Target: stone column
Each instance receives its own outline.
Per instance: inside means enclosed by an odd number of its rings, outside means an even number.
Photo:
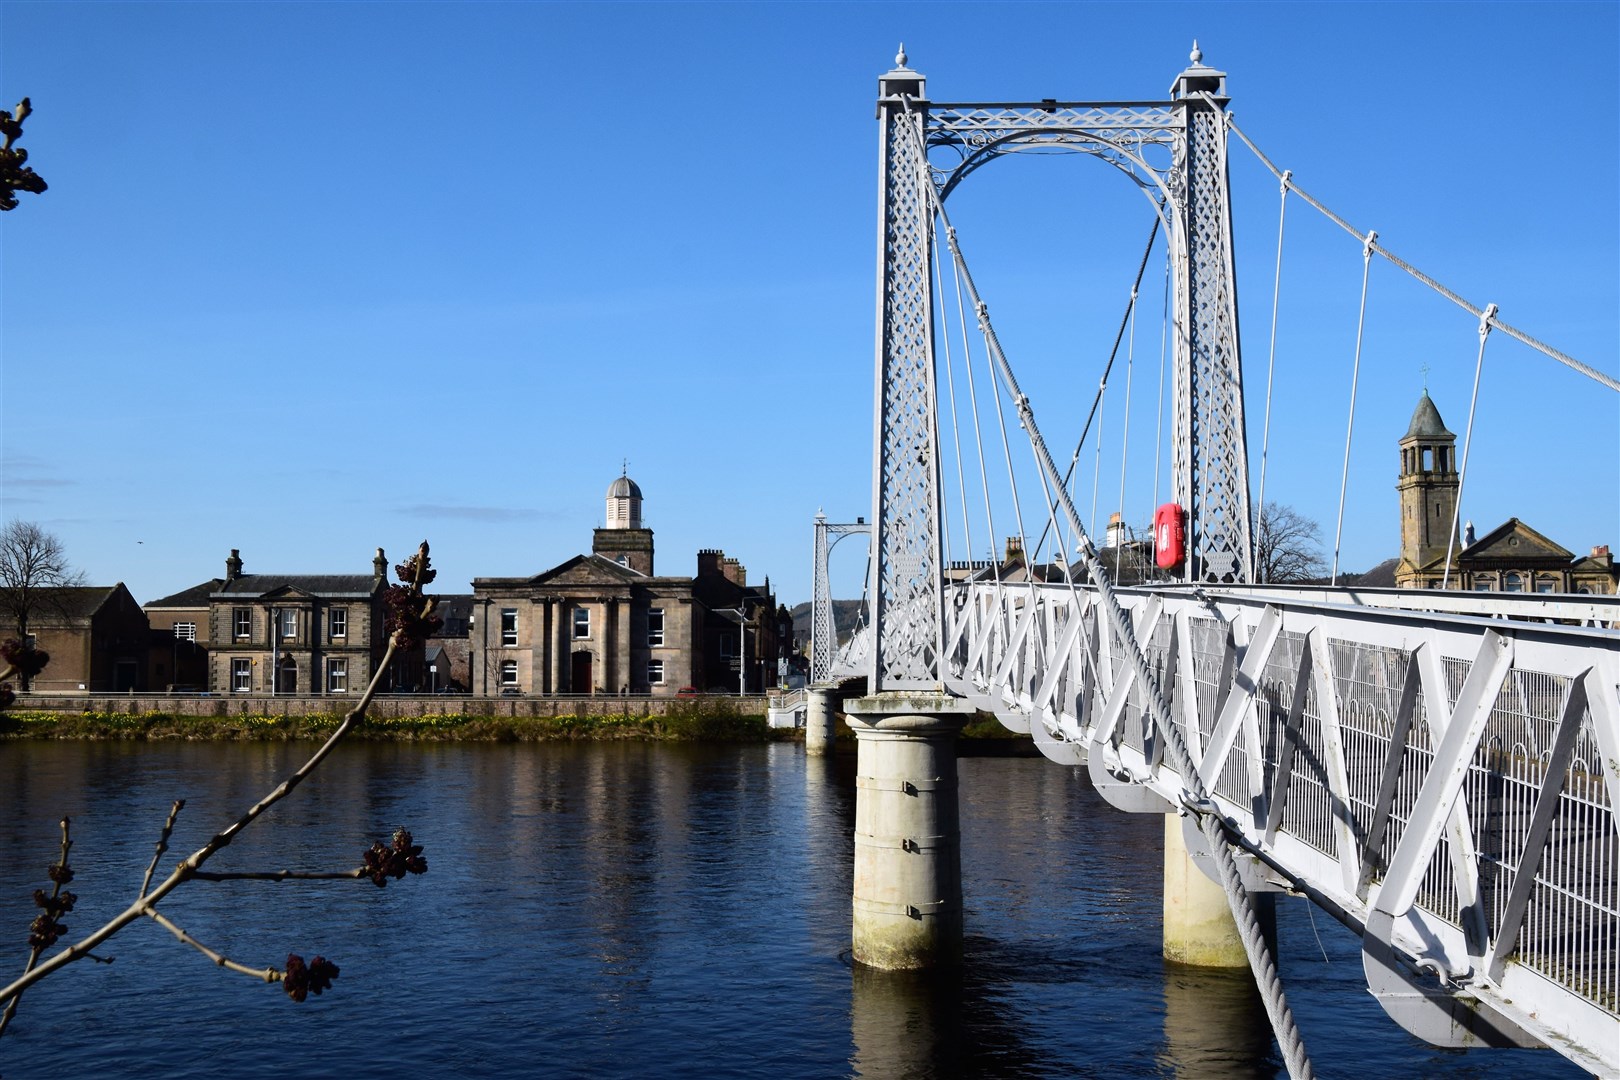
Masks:
[[[1164,816],[1163,929],[1163,953],[1166,959],[1191,966],[1221,968],[1248,968],[1248,960],[1224,889],[1198,868],[1188,850],[1181,818],[1174,813]]]
[[[633,620],[633,606],[628,598],[613,600],[616,612],[615,617],[616,629],[614,649],[619,658],[618,681],[614,689],[623,689],[626,693],[633,692],[637,682],[646,679],[645,663],[638,674],[634,660],[634,648],[632,643],[631,628]]]
[[[551,693],[562,693],[562,685],[567,667],[567,651],[564,647],[564,641],[562,628],[569,620],[569,600],[560,598],[551,602],[551,628],[547,631],[551,642],[548,647],[551,652]]]
[[[941,694],[890,692],[845,702],[847,721],[858,741],[853,908],[853,958],[860,963],[883,969],[918,969],[959,963],[961,957],[962,929],[958,802],[955,737],[974,710],[966,701]]]
[[[806,713],[805,746],[807,755],[817,756],[831,753],[834,745],[836,716],[836,698],[830,687],[808,688],[806,695]]]

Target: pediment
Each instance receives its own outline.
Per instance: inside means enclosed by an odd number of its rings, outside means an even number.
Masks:
[[[642,576],[598,556],[579,555],[531,579],[530,585],[545,586],[620,585]]]
[[[260,594],[256,599],[263,600],[281,599],[286,600],[311,600],[315,599],[315,594],[293,585],[283,585]]]
[[[1572,560],[1574,554],[1515,518],[1510,518],[1507,522],[1493,530],[1465,549],[1459,560],[1464,562],[1485,561],[1525,564],[1551,562],[1566,564]]]

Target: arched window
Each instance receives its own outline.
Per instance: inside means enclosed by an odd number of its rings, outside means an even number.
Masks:
[[[1522,576],[1515,572],[1510,572],[1504,575],[1503,584],[1503,591],[1508,592],[1520,592],[1524,591]]]

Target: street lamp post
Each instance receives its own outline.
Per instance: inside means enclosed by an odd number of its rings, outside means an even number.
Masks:
[[[735,608],[725,609],[714,609],[720,612],[737,616],[739,627],[739,637],[737,657],[739,672],[739,697],[746,696],[746,649],[747,613],[746,605]]]

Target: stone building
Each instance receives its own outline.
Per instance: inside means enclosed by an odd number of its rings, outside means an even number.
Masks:
[[[1395,568],[1395,584],[1402,588],[1442,588],[1472,591],[1614,594],[1620,578],[1608,545],[1594,546],[1589,555],[1578,557],[1515,517],[1476,539],[1471,522],[1460,538],[1456,526],[1460,479],[1454,434],[1447,430],[1426,389],[1414,412],[1407,432],[1400,440],[1400,470],[1397,482],[1401,517],[1401,552]]]
[[[38,590],[38,603],[28,622],[29,638],[51,657],[41,674],[30,680],[30,690],[41,693],[108,692],[143,691],[147,689],[147,653],[149,630],[146,616],[122,582],[111,586],[61,587]]]
[[[210,596],[222,584],[222,579],[215,578],[185,590],[143,605],[150,627],[148,662],[148,687],[154,691],[179,692],[205,691],[209,689],[208,647]]]
[[[202,637],[209,690],[216,694],[325,696],[358,695],[368,684],[386,649],[382,595],[389,569],[385,554],[378,548],[368,574],[247,574],[238,549],[230,550],[225,575],[150,604],[150,612],[178,639],[183,633]]]
[[[685,690],[736,692],[742,678],[754,693],[775,682],[778,654],[777,607],[769,586],[749,586],[743,565],[718,550],[699,551],[695,576],[659,576],[656,571],[653,532],[642,523],[642,491],[626,474],[612,481],[606,496],[606,527],[594,529],[592,550],[530,577],[482,577],[474,580],[470,668],[473,693],[489,695],[644,694],[669,697]]]

